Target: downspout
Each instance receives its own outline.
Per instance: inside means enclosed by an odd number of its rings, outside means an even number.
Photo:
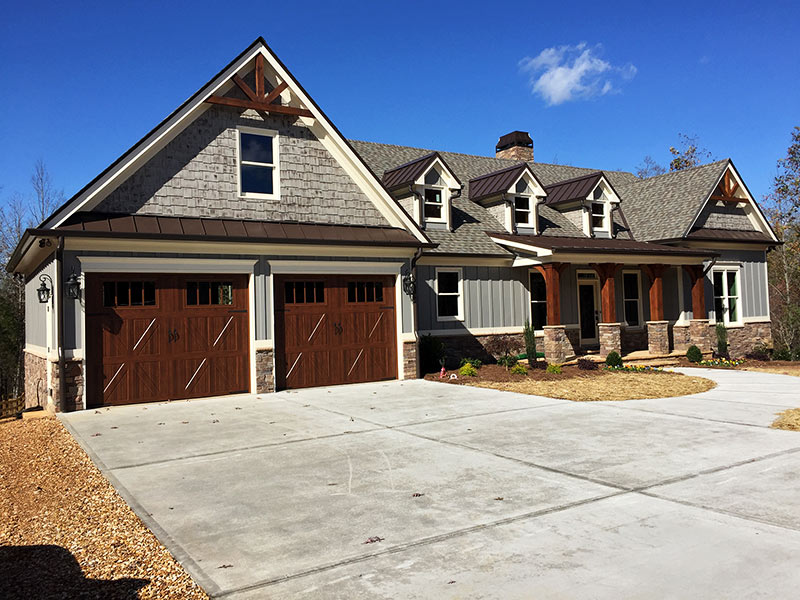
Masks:
[[[422,199],[422,195],[416,190],[413,183],[409,185],[409,191],[415,199],[415,204],[414,211],[415,215],[412,215],[412,219],[416,214],[420,215],[417,223],[421,229],[425,230],[423,214],[424,208]]]
[[[64,237],[59,235],[56,251],[56,283],[54,286],[54,296],[55,300],[54,305],[57,328],[57,344],[56,342],[58,360],[59,406],[59,411],[64,411],[66,398],[65,371],[63,343],[64,345],[63,336],[64,329],[63,322],[63,311],[62,307],[63,297],[62,283],[63,277],[63,259]]]
[[[610,234],[612,238],[615,238],[614,231],[614,213],[619,210],[620,206],[618,202],[614,204],[612,204],[609,216],[610,221],[609,226]]]
[[[452,220],[453,220],[452,213],[452,201],[461,197],[463,190],[463,184],[461,187],[452,189],[449,191],[451,192],[449,202],[448,211],[448,215],[449,231],[452,232],[454,231]]]

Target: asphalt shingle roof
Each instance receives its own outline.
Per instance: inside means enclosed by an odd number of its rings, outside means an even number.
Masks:
[[[643,241],[652,240],[662,240],[680,238],[684,236],[709,195],[729,164],[729,160],[725,159],[712,163],[680,171],[672,172],[641,180],[637,180],[615,186],[622,200],[626,217],[636,238]]]

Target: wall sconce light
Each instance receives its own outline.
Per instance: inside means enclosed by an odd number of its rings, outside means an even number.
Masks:
[[[403,291],[410,297],[412,302],[415,302],[416,298],[416,281],[414,276],[412,272],[408,271],[402,277],[402,283]]]
[[[51,297],[53,284],[50,275],[44,274],[39,277],[41,284],[37,289],[37,293],[39,302],[43,304],[48,303]],[[47,282],[49,282],[49,288]]]
[[[71,275],[68,278],[65,284],[66,295],[71,299],[76,300],[80,298],[80,294],[81,288],[80,281],[73,268]]]

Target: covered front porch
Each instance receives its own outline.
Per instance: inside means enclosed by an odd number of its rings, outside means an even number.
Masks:
[[[706,267],[714,257],[713,253],[628,240],[606,239],[545,238],[540,236],[508,236],[503,242],[516,253],[514,266],[527,268],[529,272],[532,322],[540,337],[539,349],[549,362],[564,362],[576,356],[589,353],[604,357],[613,352],[624,354],[644,351],[653,356],[667,356],[674,352],[684,352],[691,344],[710,352],[712,341],[706,306]]]

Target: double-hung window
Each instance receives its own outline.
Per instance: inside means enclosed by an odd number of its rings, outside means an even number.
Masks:
[[[633,327],[638,327],[642,325],[641,310],[640,277],[638,272],[623,272],[623,292],[624,312],[625,320],[628,326]]]
[[[591,214],[592,230],[607,230],[606,221],[606,216],[605,203],[601,202],[591,202]]]
[[[462,274],[460,269],[436,269],[437,317],[439,321],[463,320],[463,297]]]
[[[424,192],[424,216],[426,220],[440,221],[444,220],[443,209],[442,190],[434,188],[426,188]]]
[[[239,131],[239,183],[241,196],[272,196],[277,195],[277,138],[275,132],[246,129]]]
[[[533,219],[531,201],[531,197],[521,196],[514,197],[514,218],[517,226],[533,226]]]
[[[723,268],[715,268],[713,272],[713,280],[714,302],[715,318],[716,322],[727,325],[740,323],[741,319],[740,292],[740,282],[739,277],[740,271],[738,267],[725,267]]]
[[[530,277],[531,317],[531,322],[534,330],[542,330],[547,323],[546,285],[544,278],[540,272],[531,272]]]

